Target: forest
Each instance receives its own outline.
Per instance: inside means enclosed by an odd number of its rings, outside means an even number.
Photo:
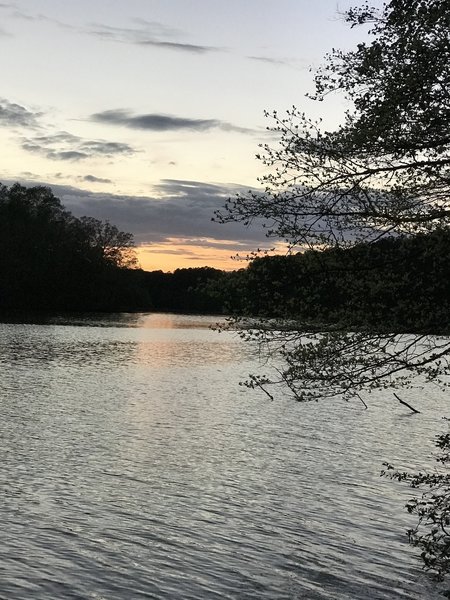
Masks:
[[[115,226],[89,217],[77,218],[65,209],[49,188],[40,186],[27,188],[17,184],[10,187],[0,186],[0,308],[3,312],[12,311],[86,311],[133,310],[148,306],[149,300],[145,292],[145,286],[139,283],[139,272],[134,270],[136,263],[131,235],[119,231]]]
[[[15,183],[11,188],[0,187],[0,226],[2,249],[0,256],[0,308],[3,313],[14,311],[166,311],[253,316],[300,321],[311,329],[370,330],[424,333],[448,333],[450,309],[450,229],[444,228],[413,236],[401,235],[386,237],[375,243],[361,243],[347,249],[311,250],[288,255],[263,256],[253,259],[246,268],[228,272],[208,267],[177,269],[172,274],[159,271],[146,272],[138,267],[131,235],[120,231],[114,225],[88,217],[76,218],[65,209],[49,188],[37,187],[27,188]]]
[[[270,256],[254,259],[245,270],[222,275],[221,279],[209,284],[209,290],[216,290],[218,296],[226,289],[222,304],[226,312],[251,316],[293,320],[309,325],[310,329],[323,330],[331,327],[345,331],[367,329],[379,332],[406,332],[439,334],[449,332],[450,300],[450,229],[445,228],[411,237],[406,235],[384,238],[373,244],[361,243],[347,249],[312,250],[285,256]]]

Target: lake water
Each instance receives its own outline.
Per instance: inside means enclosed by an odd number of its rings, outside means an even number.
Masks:
[[[402,466],[431,466],[434,436],[444,430],[445,396],[435,391],[413,395],[404,391],[404,398],[423,411],[415,416],[387,395],[372,396],[366,411],[361,404],[298,404],[286,397],[272,403],[259,393],[239,387],[239,381],[258,368],[257,352],[230,333],[219,334],[208,329],[211,318],[164,315],[113,315],[107,318],[54,319],[50,324],[0,324],[1,414],[0,480],[1,488],[0,598],[5,600],[102,599],[268,599],[272,600],[427,599],[441,598],[435,583],[423,571],[416,551],[408,546],[405,530],[416,522],[402,508],[411,491],[379,476],[383,460]]]

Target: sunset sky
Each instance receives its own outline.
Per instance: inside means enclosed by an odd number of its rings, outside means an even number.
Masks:
[[[210,218],[231,194],[257,186],[262,167],[255,158],[259,143],[268,141],[264,109],[283,111],[294,105],[316,117],[323,116],[327,127],[334,127],[340,119],[344,105],[338,97],[324,104],[305,99],[305,93],[313,88],[310,67],[317,67],[331,47],[352,48],[365,32],[350,29],[337,14],[355,2],[330,0],[108,0],[19,0],[0,3],[0,59],[2,78],[0,104],[1,182],[50,185],[63,204],[77,216],[88,215],[109,221],[135,235],[142,267],[148,270],[209,265],[226,269],[244,266],[229,257],[269,245],[258,227],[247,229],[239,225],[218,225]]]

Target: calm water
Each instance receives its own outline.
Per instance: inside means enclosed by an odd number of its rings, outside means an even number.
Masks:
[[[229,333],[218,334],[209,330],[207,318],[160,315],[116,315],[104,320],[81,319],[41,324],[0,324],[1,412],[0,482],[1,488],[0,598],[7,600],[98,599],[298,599],[317,600],[441,598],[435,584],[423,573],[416,552],[407,545],[404,531],[415,522],[401,509],[410,492],[399,484],[378,477],[384,459],[401,466],[431,465],[432,438],[444,429],[445,397],[435,392],[403,396],[424,411],[415,417],[388,396],[372,397],[368,412],[359,404],[297,404],[286,398],[272,403],[257,393],[240,388],[237,383],[258,366],[255,352]]]

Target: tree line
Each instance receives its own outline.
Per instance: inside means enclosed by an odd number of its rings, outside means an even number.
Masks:
[[[172,274],[159,271],[146,272],[138,268],[131,234],[121,232],[114,225],[88,217],[77,218],[67,211],[48,187],[27,187],[16,184],[8,188],[2,185],[0,192],[0,310],[88,311],[128,311],[145,310],[237,315],[275,319],[289,319],[308,324],[312,328],[366,329],[402,332],[448,333],[450,308],[450,229],[444,228],[414,236],[401,235],[381,239],[375,243],[361,243],[348,249],[333,248],[323,251],[310,250],[291,254],[259,257],[252,260],[246,268],[228,272],[208,267],[176,269]]]
[[[450,228],[440,228],[428,234],[384,238],[373,244],[364,243],[345,249],[312,250],[285,256],[268,256],[254,259],[245,270],[222,274],[207,286],[206,292],[221,297],[224,312],[263,318],[295,320],[310,329],[369,330],[380,333],[384,332],[441,334],[450,332]]]

